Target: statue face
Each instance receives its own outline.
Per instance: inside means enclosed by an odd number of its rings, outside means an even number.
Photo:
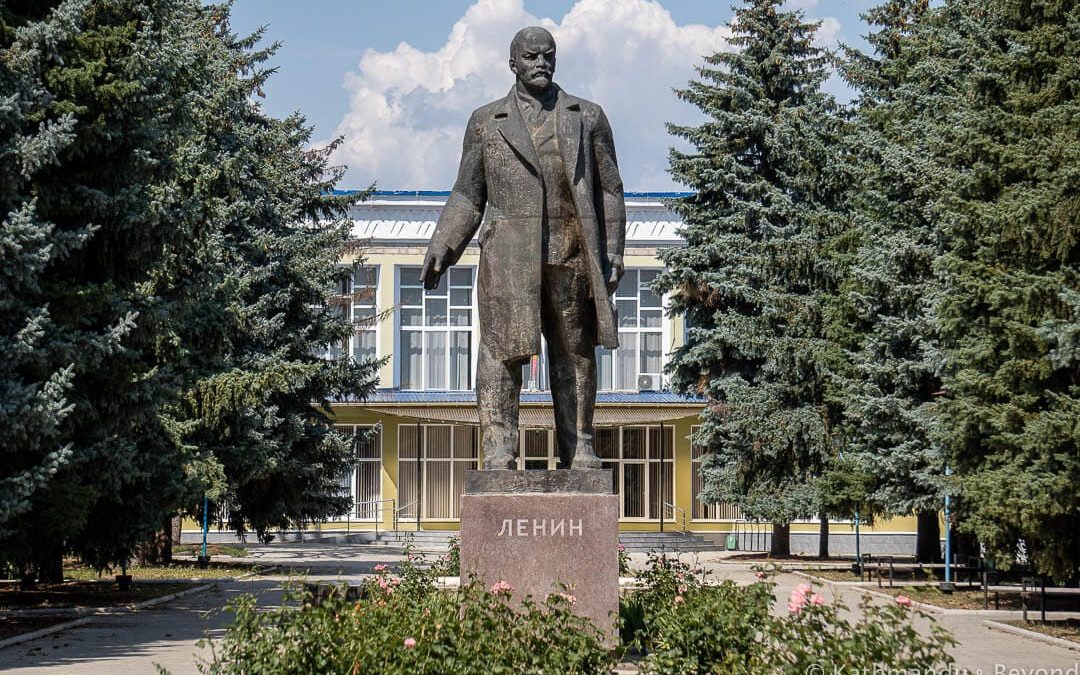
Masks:
[[[546,91],[551,85],[556,63],[556,48],[553,40],[546,32],[537,31],[528,33],[516,45],[510,60],[510,69],[515,73],[517,80],[529,90],[540,92]]]

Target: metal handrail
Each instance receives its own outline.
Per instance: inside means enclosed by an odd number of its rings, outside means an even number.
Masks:
[[[355,502],[347,520],[347,531],[351,532],[351,522],[356,515],[360,506],[372,504],[376,504],[380,505],[377,510],[377,514],[374,520],[375,526],[375,532],[377,536],[379,532],[379,526],[382,520],[382,515],[386,508],[381,505],[389,502],[393,511],[396,499],[389,498],[390,499],[371,500],[367,500],[360,502]]]
[[[393,519],[395,534],[400,530],[398,526],[400,519],[400,513],[413,506],[419,503],[419,499],[416,499],[395,509],[394,514],[394,521]],[[417,526],[418,532],[420,528],[420,514],[418,513],[416,518]]]
[[[681,520],[681,534],[686,535],[688,531],[687,526],[687,513],[685,509],[667,502],[662,502],[662,509],[665,507],[671,507],[674,516],[676,511],[681,512],[682,515]]]

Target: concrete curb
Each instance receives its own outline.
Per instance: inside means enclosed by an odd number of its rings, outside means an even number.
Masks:
[[[132,613],[166,603],[179,598],[208,590],[215,587],[216,583],[209,583],[126,606],[106,608],[94,608],[89,615],[26,633],[24,633],[0,640],[0,649],[42,637],[87,623],[97,616],[119,615]]]
[[[984,620],[983,623],[989,629],[1020,636],[1072,650],[1076,651],[1080,651],[1080,643],[1065,639],[1047,635],[1034,631],[991,620]]]

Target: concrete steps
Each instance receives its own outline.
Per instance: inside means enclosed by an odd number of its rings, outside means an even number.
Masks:
[[[620,532],[619,539],[628,552],[635,553],[654,551],[679,552],[710,551],[722,550],[722,545],[706,539],[700,535],[692,533],[670,532]]]

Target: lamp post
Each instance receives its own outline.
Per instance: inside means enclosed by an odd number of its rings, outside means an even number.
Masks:
[[[207,553],[208,516],[208,498],[204,492],[202,532],[202,539],[201,554],[198,559],[198,564],[200,568],[206,569],[209,565],[209,557]]]
[[[951,593],[955,591],[955,584],[952,578],[951,530],[950,509],[950,497],[947,484],[944,500],[945,542],[945,580],[939,585],[939,589],[944,593]],[[951,471],[950,467],[946,465],[944,475],[947,477],[951,475]]]

